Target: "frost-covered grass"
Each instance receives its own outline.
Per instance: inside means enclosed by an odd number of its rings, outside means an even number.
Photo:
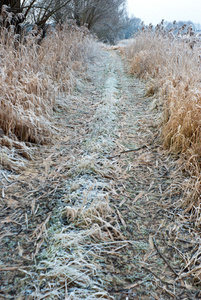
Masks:
[[[191,25],[187,28],[183,27],[179,29],[178,33],[174,35],[174,30],[166,31],[163,26],[163,21],[154,30],[152,26],[143,28],[134,38],[132,43],[122,49],[128,63],[130,73],[135,75],[147,81],[147,95],[154,97],[154,105],[159,111],[161,116],[160,127],[161,137],[164,149],[175,155],[179,162],[179,167],[186,172],[187,177],[183,185],[185,197],[174,205],[185,208],[183,211],[184,216],[181,222],[183,225],[184,220],[189,220],[192,230],[199,227],[201,223],[200,197],[201,189],[201,124],[200,120],[201,114],[201,68],[200,64],[201,52],[201,44],[200,35],[193,31]],[[192,260],[184,261],[186,266],[190,269],[189,273],[183,276],[193,276],[196,282],[200,281],[200,267],[195,266],[199,263],[197,258],[200,254],[200,243]],[[197,244],[196,239],[192,238],[192,244]]]
[[[124,53],[128,61],[130,73],[148,80],[148,95],[157,97],[158,101],[157,106],[162,107],[161,130],[161,134],[164,148],[177,155],[185,159],[185,167],[191,174],[197,178],[195,193],[200,194],[200,189],[199,185],[201,168],[200,162],[201,156],[200,150],[201,144],[201,136],[200,131],[201,127],[200,120],[201,98],[201,86],[200,57],[201,53],[200,42],[200,37],[195,35],[190,26],[187,30],[188,33],[182,34],[182,28],[179,32],[179,34],[174,36],[171,32],[164,30],[161,23],[154,32],[151,27],[145,28],[135,36],[132,44],[124,48]]]
[[[154,32],[152,28],[147,28],[141,31],[134,39],[132,44],[125,49],[125,54],[129,61],[130,74],[136,74],[139,78],[151,79],[148,83],[148,91],[149,95],[154,95],[158,96],[160,103],[163,107],[163,126],[162,130],[163,142],[164,147],[175,153],[185,153],[189,159],[192,156],[191,160],[198,160],[201,154],[199,150],[201,145],[200,124],[201,90],[201,84],[200,59],[201,51],[199,37],[195,38],[195,33],[188,29],[189,33],[182,36],[178,35],[174,36],[171,32],[164,30],[161,23]]]
[[[52,124],[53,108],[55,104],[55,97],[61,92],[72,92],[76,83],[76,79],[83,72],[85,63],[91,44],[92,39],[85,28],[79,28],[72,24],[68,24],[64,26],[48,33],[47,37],[39,42],[40,38],[40,33],[33,30],[19,42],[19,37],[12,32],[5,29],[1,29],[0,54],[0,91],[1,95],[0,100],[0,130],[0,143],[9,157],[11,155],[9,149],[16,149],[16,153],[31,159],[26,143],[29,142],[37,144],[43,144],[51,141],[52,133]],[[1,162],[7,169],[13,169],[8,163],[4,163],[4,156],[1,156]]]

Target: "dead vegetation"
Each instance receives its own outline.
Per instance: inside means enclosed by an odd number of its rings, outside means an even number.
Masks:
[[[189,227],[191,232],[197,231],[200,226],[200,198],[201,166],[200,162],[201,156],[200,149],[201,145],[200,124],[201,92],[201,85],[200,58],[201,50],[200,35],[194,32],[190,25],[186,30],[185,25],[174,34],[176,27],[168,31],[163,28],[163,20],[154,30],[152,25],[147,26],[143,26],[141,31],[137,33],[133,40],[132,44],[122,50],[128,62],[129,72],[138,76],[139,78],[147,80],[147,95],[153,97],[153,109],[157,109],[160,114],[160,128],[163,147],[171,153],[177,161],[179,169],[184,171],[187,177],[183,185],[185,196],[173,205],[178,208],[182,208],[182,215],[178,218],[182,225],[188,220],[190,223]],[[186,263],[184,270],[188,270],[186,276],[193,276],[196,282],[200,282],[200,263],[198,257],[200,244],[192,233],[191,236],[191,242],[195,251],[193,251],[193,265],[186,257],[188,254],[182,257]],[[183,225],[177,227],[178,231],[177,234],[181,234],[181,228]]]
[[[1,164],[12,169],[7,162],[13,159],[9,149],[16,150],[15,155],[19,154],[27,158],[31,159],[31,144],[41,144],[51,142],[53,128],[51,123],[55,101],[55,96],[64,92],[72,92],[75,85],[77,76],[82,73],[86,56],[86,49],[90,47],[90,43],[91,38],[86,28],[79,28],[73,23],[69,23],[64,26],[49,30],[47,37],[39,44],[40,36],[40,32],[35,28],[31,31],[19,41],[19,36],[12,33],[12,26],[7,29],[1,29],[0,56],[0,90],[1,94],[0,103],[1,107],[0,118],[0,143],[2,147],[1,156]],[[5,161],[5,155],[11,158]]]
[[[108,261],[104,251],[112,246],[117,249],[125,244],[121,229],[123,219],[110,204],[110,196],[116,192],[112,190],[112,182],[120,171],[115,163],[105,158],[105,153],[109,154],[113,145],[110,132],[115,120],[116,100],[114,94],[116,90],[113,77],[105,86],[105,65],[101,59],[102,55],[98,45],[93,43],[93,48],[84,56],[83,51],[81,55],[86,59],[93,60],[94,51],[100,51],[98,61],[96,55],[97,64],[103,64],[99,93],[95,92],[97,87],[96,68],[93,76],[87,79],[75,78],[77,84],[73,93],[60,94],[55,103],[55,114],[50,124],[54,128],[52,137],[54,142],[47,145],[43,144],[35,149],[30,153],[32,160],[27,167],[25,158],[22,158],[22,170],[16,163],[16,175],[14,167],[10,165],[1,172],[2,178],[1,221],[1,261],[0,266],[2,285],[1,296],[11,299],[13,295],[22,299],[60,299],[65,297],[71,299],[113,299],[107,291],[105,283],[110,284],[112,277],[103,272],[101,265],[105,265]],[[22,151],[28,144],[4,136],[4,148],[14,152],[12,159],[20,165],[16,150]],[[90,47],[90,37],[86,37]],[[110,71],[112,59],[107,71]],[[92,83],[94,77],[96,88]],[[9,249],[10,256],[5,252]],[[2,164],[6,162],[4,157]],[[85,82],[85,87],[81,81]]]
[[[181,170],[194,170],[190,165],[178,165],[161,152],[160,146],[156,142],[158,135],[156,125],[160,112],[153,113],[153,109],[162,105],[162,98],[150,105],[150,99],[144,96],[144,84],[124,74],[122,64],[117,54],[101,51],[96,43],[89,51],[91,39],[86,32],[71,26],[66,33],[64,29],[52,33],[52,37],[57,38],[58,45],[52,43],[51,36],[44,40],[47,48],[33,44],[30,51],[36,50],[35,55],[41,52],[41,63],[35,70],[47,71],[48,84],[44,90],[36,85],[34,98],[39,90],[42,105],[37,116],[45,119],[43,136],[52,137],[53,142],[47,145],[38,132],[34,141],[29,138],[23,142],[13,130],[6,137],[3,131],[1,135],[2,150],[1,221],[1,255],[0,267],[3,290],[0,295],[7,299],[77,299],[151,299],[199,299],[200,273],[200,207],[196,205],[199,188],[199,178],[186,177]],[[169,86],[165,92],[155,80],[161,80],[154,72],[148,94],[154,96],[158,93],[166,98],[164,103],[168,104]],[[93,62],[93,52],[95,63],[88,66],[88,73],[82,83],[76,75],[83,70],[85,58],[91,56]],[[149,78],[148,72],[152,70],[145,61],[145,72],[139,73],[142,78]],[[30,147],[34,142],[44,144],[37,148]],[[42,49],[50,49],[51,56],[46,55]],[[165,105],[163,116],[167,116],[168,106]],[[134,49],[130,46],[124,49],[125,53]],[[147,50],[142,50],[144,54],[138,57],[143,60]],[[133,70],[137,71],[141,64],[137,63]],[[52,105],[56,113],[52,117]],[[27,168],[27,158],[31,162]],[[60,97],[54,98],[59,91]],[[28,95],[32,95],[32,88]],[[180,152],[175,150],[176,156]],[[60,52],[61,58],[56,55]]]
[[[200,56],[201,52],[199,36],[196,38],[192,33],[191,28],[188,29],[186,33],[182,35],[180,30],[175,37],[172,32],[164,30],[162,23],[157,26],[154,32],[151,25],[147,28],[143,28],[141,32],[136,35],[132,44],[125,49],[125,54],[129,61],[129,70],[131,74],[135,74],[141,78],[149,79],[147,95],[154,95],[158,97],[158,105],[163,105],[163,116],[162,120],[163,124],[162,133],[164,147],[174,153],[182,153],[188,158],[197,158],[197,162],[200,157],[199,149],[201,142],[199,131],[200,126],[199,122],[200,108]]]

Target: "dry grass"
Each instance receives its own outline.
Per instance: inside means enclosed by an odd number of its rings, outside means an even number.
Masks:
[[[165,149],[169,149],[173,154],[181,154],[185,159],[186,167],[196,178],[200,177],[200,163],[201,155],[200,151],[201,143],[200,125],[201,91],[200,55],[201,51],[199,37],[189,29],[190,33],[181,35],[181,29],[175,37],[171,32],[166,32],[163,28],[161,23],[154,32],[150,27],[141,31],[134,39],[133,44],[125,49],[124,52],[129,62],[131,74],[135,74],[141,78],[149,79],[148,84],[148,95],[158,97],[158,105],[162,107],[162,133],[163,145]]]
[[[107,290],[115,277],[105,270],[108,263],[108,255],[112,255],[113,251],[115,257],[119,257],[120,248],[127,246],[127,242],[121,232],[125,222],[122,215],[111,201],[116,195],[116,181],[121,179],[122,173],[117,161],[105,158],[113,151],[114,145],[115,133],[117,126],[115,115],[117,110],[117,94],[115,74],[116,62],[112,57],[108,57],[109,62],[103,63],[105,58],[98,45],[94,43],[87,55],[88,59],[93,59],[94,51],[99,50],[94,64],[89,64],[90,84],[85,80],[87,93],[74,91],[73,95],[62,98],[57,106],[58,113],[58,124],[53,124],[59,128],[58,142],[48,150],[47,158],[43,161],[42,170],[43,177],[41,181],[43,193],[45,189],[44,179],[48,177],[48,184],[51,188],[52,202],[52,215],[44,220],[34,231],[33,238],[37,240],[34,254],[37,261],[36,266],[29,271],[22,269],[25,276],[21,281],[19,296],[24,295],[24,291],[28,289],[30,293],[28,299],[114,299]],[[98,67],[101,85],[99,87],[99,82],[91,83],[94,73],[96,77],[98,63],[101,63]],[[37,215],[38,205],[37,200],[34,194],[32,209]],[[105,71],[109,72],[110,81],[105,79]],[[68,119],[74,127],[70,130],[68,126]],[[46,194],[48,203],[51,203],[50,194]],[[89,91],[96,92],[95,100]],[[59,198],[58,206],[56,206],[57,194]],[[63,105],[69,108],[63,112]],[[39,201],[44,202],[40,194]],[[52,189],[53,185],[55,189],[53,194]]]
[[[72,158],[68,160],[68,166],[70,163],[75,178],[70,179],[67,183],[68,192],[65,196],[66,207],[61,207],[59,212],[60,218],[64,222],[65,226],[58,221],[52,224],[48,231],[48,244],[38,256],[39,262],[36,267],[36,272],[23,272],[27,275],[22,283],[23,288],[28,287],[33,291],[28,299],[60,299],[66,297],[66,299],[114,299],[107,291],[106,286],[111,284],[112,277],[104,272],[104,266],[108,264],[105,250],[109,252],[110,248],[125,246],[127,242],[121,232],[121,227],[125,222],[122,216],[110,202],[110,198],[114,191],[111,185],[112,177],[111,169],[119,173],[116,165],[112,167],[109,161],[102,165],[102,161],[100,158],[100,163],[90,166],[88,157],[83,157],[79,164]],[[66,167],[63,163],[59,172],[63,174]],[[111,178],[105,182],[109,174]],[[93,178],[98,174],[98,180]],[[72,171],[67,169],[69,175]],[[42,231],[38,230],[36,236]]]
[[[0,70],[1,74],[0,81],[0,91],[1,95],[0,100],[1,109],[0,116],[0,144],[5,147],[12,148],[21,149],[21,154],[31,159],[30,152],[25,144],[20,144],[20,141],[41,144],[46,143],[51,141],[52,131],[52,126],[51,122],[55,100],[55,96],[60,92],[71,92],[75,86],[77,76],[82,73],[87,50],[89,46],[91,38],[86,29],[87,28],[77,28],[72,22],[61,28],[56,28],[56,30],[50,30],[46,38],[39,43],[40,37],[40,32],[33,30],[19,43],[19,37],[12,32],[12,28],[9,30],[5,29],[1,29],[0,53]],[[1,160],[4,160],[2,155]]]
[[[154,108],[158,107],[161,114],[161,119],[160,126],[162,142],[165,149],[174,154],[180,163],[180,168],[186,172],[188,178],[182,186],[186,196],[180,202],[179,206],[185,209],[183,212],[185,217],[181,217],[180,221],[182,225],[185,220],[190,220],[192,231],[201,225],[200,211],[201,173],[201,124],[200,120],[201,104],[201,71],[200,61],[201,49],[200,36],[194,32],[190,26],[187,30],[183,27],[174,35],[174,30],[166,31],[163,27],[163,22],[157,26],[154,31],[151,26],[142,29],[134,38],[132,44],[122,50],[128,62],[130,73],[148,81],[147,88],[147,94],[157,99],[157,103],[154,98]],[[188,274],[184,273],[182,276],[193,276],[195,281],[200,281],[200,263],[197,256],[200,255],[200,247],[192,234],[192,243],[196,249],[192,259],[189,259],[187,254],[184,260]],[[178,232],[183,233],[179,228]]]

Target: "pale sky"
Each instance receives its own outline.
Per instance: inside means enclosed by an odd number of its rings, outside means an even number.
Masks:
[[[129,16],[133,15],[138,18],[139,18],[147,24],[151,23],[155,25],[163,19],[171,22],[175,20],[178,21],[191,21],[194,23],[201,23],[201,0],[127,0],[127,4]]]

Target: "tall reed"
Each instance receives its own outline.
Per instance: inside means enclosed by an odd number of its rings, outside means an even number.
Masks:
[[[178,29],[174,28],[168,31],[163,27],[163,21],[154,30],[151,26],[145,27],[135,36],[131,45],[122,50],[128,62],[129,69],[130,73],[146,80],[148,89],[147,94],[157,99],[158,107],[161,113],[160,127],[161,133],[161,138],[164,148],[177,158],[179,163],[179,168],[185,172],[185,179],[183,183],[183,194],[177,204],[171,201],[175,198],[170,199],[170,206],[174,206],[174,211],[180,211],[175,217],[176,225],[175,236],[183,236],[184,232],[184,228],[188,228],[188,236],[192,247],[185,250],[185,254],[182,258],[183,262],[180,274],[181,278],[185,278],[192,277],[195,285],[200,285],[200,261],[201,249],[200,245],[201,205],[200,197],[201,193],[201,117],[201,36],[193,31],[191,26]],[[182,246],[177,252],[183,253]],[[181,192],[182,183],[177,189]]]
[[[40,32],[35,28],[19,42],[19,37],[12,32],[12,28],[1,30],[0,51],[0,108],[0,128],[3,130],[4,134],[9,136],[16,140],[38,143],[43,143],[49,140],[51,133],[51,127],[52,109],[55,102],[55,96],[59,91],[68,92],[72,90],[75,83],[75,72],[81,71],[87,47],[90,37],[86,28],[77,28],[74,24],[70,23],[67,25],[50,30],[48,36],[41,41]]]
[[[200,64],[201,50],[200,36],[193,31],[191,25],[185,30],[185,26],[181,28],[173,35],[174,29],[168,31],[164,29],[163,22],[153,30],[152,26],[145,27],[133,38],[133,43],[124,50],[125,55],[128,61],[130,73],[136,75],[141,78],[148,80],[148,94],[153,95],[158,98],[159,103],[162,107],[162,138],[164,148],[175,154],[180,155],[185,158],[186,168],[192,172],[192,174],[200,178],[201,170],[201,124],[200,120],[201,106],[201,66]]]

